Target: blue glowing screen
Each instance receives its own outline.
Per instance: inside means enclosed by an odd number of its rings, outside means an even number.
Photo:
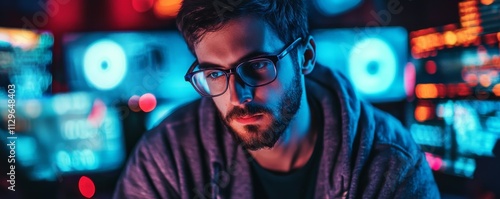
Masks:
[[[88,91],[97,93],[106,98],[126,100],[135,95],[141,96],[147,93],[152,93],[158,99],[183,100],[195,98],[199,96],[189,83],[184,81],[183,77],[189,67],[194,62],[194,57],[189,51],[181,35],[175,31],[167,31],[163,32],[103,32],[75,34],[66,35],[63,40],[65,61],[69,77],[69,83],[71,91]]]
[[[499,52],[498,47],[484,46],[470,46],[465,48],[458,48],[442,49],[433,56],[411,60],[416,69],[416,77],[415,98],[408,107],[407,112],[408,126],[415,141],[422,146],[422,149],[432,155],[429,162],[432,169],[449,174],[473,178],[476,172],[477,158],[494,158],[494,145],[499,142],[500,134],[500,86],[498,59]]]
[[[354,8],[362,3],[362,0],[314,0],[313,3],[317,10],[324,15],[328,16],[332,16],[344,13]]]
[[[313,31],[312,34],[316,40],[317,50],[317,63],[343,72],[351,81],[358,93],[364,98],[373,102],[380,102],[395,101],[403,99],[406,95],[404,85],[404,69],[407,62],[407,57],[408,51],[407,47],[408,37],[405,29],[398,27],[377,27],[375,28],[353,29],[341,29],[319,30]]]
[[[73,93],[69,94],[62,94],[44,98],[28,100],[21,100],[17,101],[16,121],[28,121],[28,125],[20,122],[16,128],[17,136],[16,165],[19,165],[19,170],[25,172],[34,180],[55,180],[61,175],[110,171],[120,168],[126,158],[122,127],[119,112],[114,108],[107,105],[106,101],[85,93]],[[8,133],[0,131],[2,135]]]
[[[44,95],[50,93],[50,87],[52,83],[52,76],[50,72],[50,66],[52,62],[52,49],[54,42],[54,38],[52,34],[48,32],[35,31],[22,29],[0,28],[0,95],[5,96],[6,88],[8,84],[15,84],[17,88],[16,91],[16,98],[21,99],[30,99],[42,97]]]

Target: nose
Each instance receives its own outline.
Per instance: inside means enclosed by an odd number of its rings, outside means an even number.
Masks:
[[[239,106],[250,102],[253,100],[252,89],[252,88],[248,86],[236,75],[230,75],[229,80],[228,90],[230,97],[230,101],[233,106]]]

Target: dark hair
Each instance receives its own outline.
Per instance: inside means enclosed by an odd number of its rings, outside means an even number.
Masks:
[[[247,15],[253,15],[262,18],[275,31],[278,36],[285,44],[289,44],[301,36],[305,42],[309,33],[308,31],[307,12],[306,4],[304,0],[184,0],[178,14],[176,22],[179,30],[182,34],[187,43],[190,50],[194,53],[194,45],[201,40],[205,33],[219,30],[223,28],[230,20]]]

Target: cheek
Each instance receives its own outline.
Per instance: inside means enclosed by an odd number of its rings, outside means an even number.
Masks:
[[[218,110],[225,116],[227,113],[228,108],[229,100],[225,100],[224,95],[218,97],[212,98]]]
[[[269,105],[275,101],[279,100],[284,94],[285,86],[285,82],[286,82],[285,78],[278,76],[276,80],[270,84],[267,85],[263,87],[260,87],[256,88],[255,92],[254,101],[256,101],[260,103],[264,103],[264,105]]]

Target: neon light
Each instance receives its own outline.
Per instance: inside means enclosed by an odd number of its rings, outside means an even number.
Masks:
[[[441,147],[443,146],[443,136],[442,138],[443,133],[442,129],[440,127],[436,126],[424,125],[415,123],[410,126],[410,130],[411,134],[414,139],[418,144],[430,146]]]
[[[431,107],[425,106],[417,106],[414,113],[415,119],[419,122],[421,122],[432,119],[434,115],[434,111]]]
[[[500,83],[498,84],[497,84],[493,87],[492,91],[494,94],[495,95],[500,97]]]
[[[66,172],[71,170],[71,158],[69,154],[65,151],[60,151],[56,153],[56,164],[61,171]]]
[[[376,38],[367,38],[354,45],[354,46],[349,56],[349,66],[348,73],[353,81],[353,83],[358,90],[365,94],[374,94],[381,93],[390,88],[396,78],[397,62],[396,54],[392,48],[383,40]]]
[[[154,6],[154,11],[155,15],[161,18],[172,18],[176,16],[180,8],[181,4],[181,0],[158,0]]]
[[[437,67],[435,62],[431,60],[430,60],[426,62],[425,67],[427,73],[433,75],[431,74],[435,74],[437,70]]]
[[[405,90],[407,97],[409,97],[413,96],[415,88],[416,80],[416,71],[414,63],[408,62],[405,68],[404,76]]]
[[[438,89],[436,85],[434,84],[417,84],[415,91],[417,98],[424,99],[433,99],[438,97]]]
[[[316,8],[323,14],[329,16],[333,16],[347,11],[359,5],[362,1],[360,0],[317,0],[313,1]]]
[[[127,62],[126,55],[122,47],[118,44],[113,41],[107,39],[103,39],[95,42],[88,48],[84,55],[83,64],[84,72],[86,80],[92,85],[98,89],[103,90],[109,90],[115,88],[123,79],[127,71]]]
[[[93,181],[89,178],[85,176],[83,176],[79,179],[78,186],[79,190],[82,195],[87,198],[91,198],[94,196],[95,192],[95,186]]]
[[[146,12],[152,8],[154,4],[154,0],[132,0],[132,7],[138,12],[143,13],[141,12]]]
[[[157,104],[156,98],[153,94],[149,93],[147,93],[140,97],[139,102],[139,107],[145,112],[150,112],[155,109],[155,108]]]

